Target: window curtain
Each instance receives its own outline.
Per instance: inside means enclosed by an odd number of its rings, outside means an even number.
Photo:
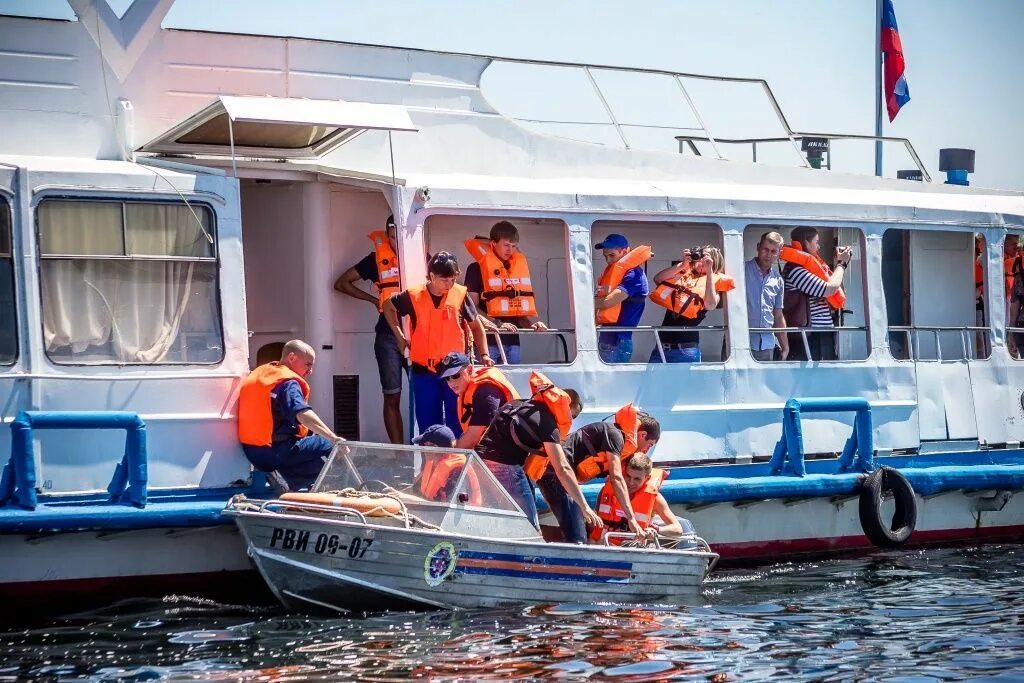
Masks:
[[[48,353],[67,348],[84,360],[109,360],[125,363],[159,363],[166,359],[179,335],[181,322],[191,299],[195,269],[212,264],[148,260],[91,260],[88,255],[118,255],[126,252],[120,245],[126,240],[129,255],[171,256],[212,256],[208,227],[200,225],[187,206],[155,204],[124,204],[127,225],[121,230],[121,204],[94,202],[54,202],[41,205],[40,220],[41,242],[44,254],[87,256],[74,259],[43,259],[41,268],[45,343]],[[107,358],[96,358],[96,350],[89,347],[108,347]],[[216,329],[216,320],[208,320],[204,330]]]

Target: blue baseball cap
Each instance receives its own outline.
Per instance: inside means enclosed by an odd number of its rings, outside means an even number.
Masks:
[[[596,249],[617,249],[629,247],[629,243],[626,237],[620,234],[613,234],[608,235],[604,240],[595,246]]]
[[[456,375],[464,368],[470,366],[470,361],[467,355],[463,353],[454,351],[447,354],[437,365],[435,370],[439,377],[443,379]]]
[[[422,433],[412,439],[412,444],[420,446],[434,446],[446,448],[452,447],[456,441],[456,437],[451,429],[445,425],[437,424],[429,427]]]

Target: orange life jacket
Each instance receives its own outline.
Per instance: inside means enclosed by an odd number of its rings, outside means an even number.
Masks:
[[[1008,301],[1011,297],[1013,286],[1015,270],[1015,265],[1020,259],[1019,255],[1011,258],[1004,259],[1004,275],[1006,295]]]
[[[378,275],[376,286],[378,293],[378,310],[381,311],[383,307],[383,302],[396,293],[400,291],[399,281],[399,263],[397,254],[392,247],[385,231],[373,231],[367,235],[374,245],[376,266]]]
[[[635,519],[640,527],[646,529],[651,525],[654,509],[661,484],[667,476],[667,471],[658,468],[654,468],[648,478],[637,492],[631,496],[630,503],[633,510]],[[622,529],[625,512],[621,506],[609,479],[604,485],[599,493],[596,512],[606,525],[606,529],[596,528],[592,530],[590,536],[592,540],[599,541],[605,531],[613,531]]]
[[[432,297],[426,284],[407,289],[416,317],[409,341],[409,358],[415,363],[433,372],[437,364],[448,353],[454,351],[463,352],[466,347],[466,341],[460,319],[460,313],[467,291],[464,286],[456,284],[445,294],[438,307],[434,306]]]
[[[801,267],[822,279],[827,281],[831,275],[832,271],[821,258],[805,251],[799,241],[793,241],[792,246],[783,246],[780,252],[780,259]],[[845,305],[846,299],[845,292],[841,286],[837,291],[827,297],[826,300],[832,308],[841,311]]]
[[[445,496],[445,489],[453,476],[458,476],[459,471],[466,466],[466,456],[456,453],[441,454],[431,453],[424,453],[424,462],[420,477],[420,489],[426,499],[439,502],[448,502]],[[480,505],[482,501],[481,489],[479,479],[471,468],[466,474],[466,485],[469,495],[468,505]]]
[[[288,380],[295,380],[299,383],[304,399],[308,401],[310,390],[308,383],[299,375],[276,361],[256,367],[242,382],[239,393],[238,412],[238,439],[242,444],[256,446],[269,446],[273,444],[274,419],[271,402],[274,389],[280,384]],[[295,434],[296,438],[302,438],[308,434],[308,429],[300,423]]]
[[[611,264],[607,265],[598,281],[596,296],[605,297],[616,289],[630,270],[645,263],[654,255],[650,246],[640,245],[627,253],[617,261]],[[621,303],[597,311],[597,323],[612,325],[617,324],[621,310]]]
[[[620,461],[624,462],[637,452],[638,444],[638,437],[639,417],[638,412],[631,402],[618,410],[614,417],[614,425],[623,433],[624,445],[618,456]],[[607,476],[610,471],[610,459],[617,455],[606,451],[592,453],[575,464],[574,469],[579,483],[584,483],[601,476]]]
[[[501,371],[492,367],[481,367],[474,370],[470,376],[470,382],[466,389],[458,398],[458,413],[463,431],[468,429],[472,413],[473,398],[477,389],[482,385],[487,384],[495,386],[503,392],[503,404],[511,400],[520,398],[515,388],[507,379]]]
[[[544,374],[534,370],[530,374],[529,382],[532,400],[543,402],[555,418],[558,428],[560,439],[564,441],[571,430],[572,419],[571,410],[571,401],[569,395],[563,390],[554,385]],[[524,464],[524,469],[527,475],[535,481],[539,480],[547,468],[548,460],[546,453],[530,453]]]
[[[663,282],[649,295],[649,299],[655,303],[666,308],[687,319],[696,319],[706,307],[702,294],[706,288],[706,275],[694,278],[681,274],[672,280]],[[729,276],[719,273],[713,273],[714,289],[719,292],[726,292],[735,288],[734,280]]]
[[[504,262],[495,255],[488,239],[478,237],[464,241],[464,246],[480,267],[483,290],[481,297],[487,315],[491,317],[519,317],[536,315],[537,311],[527,259],[521,252],[515,249],[509,262]]]

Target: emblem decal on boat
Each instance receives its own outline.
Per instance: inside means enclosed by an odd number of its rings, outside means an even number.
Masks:
[[[451,574],[455,567],[457,559],[457,552],[453,544],[446,541],[438,542],[427,554],[424,563],[424,579],[429,586],[436,587],[445,581]]]

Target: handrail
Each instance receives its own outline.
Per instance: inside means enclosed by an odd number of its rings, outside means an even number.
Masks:
[[[518,329],[514,332],[498,330],[485,330],[485,336],[493,336],[495,341],[495,345],[499,353],[500,365],[509,365],[503,342],[501,339],[501,335],[532,335],[541,336],[546,335],[553,336],[557,336],[562,346],[565,363],[570,362],[568,343],[565,337],[566,334],[576,334],[575,329],[555,329],[537,330],[530,328]]]
[[[725,331],[729,328],[724,325],[702,325],[690,327],[666,326],[610,326],[600,325],[598,328],[598,334],[605,332],[653,332],[655,336],[655,348],[658,352],[661,364],[668,363],[661,337],[661,332],[707,331]]]
[[[800,477],[806,475],[805,458],[802,432],[801,415],[806,412],[855,412],[854,428],[839,458],[839,472],[857,471],[869,472],[874,469],[873,429],[870,404],[866,399],[858,397],[822,397],[824,398],[788,399],[783,410],[782,435],[768,464],[771,475],[785,473]]]
[[[791,136],[783,137],[726,138],[696,135],[675,135],[681,154],[684,150],[684,145],[688,146],[697,156],[701,154],[693,143],[697,141],[705,141],[711,143],[721,159],[716,143],[737,144],[750,144],[752,151],[752,162],[757,163],[757,144],[765,143],[793,142],[807,138],[823,138],[830,141],[837,140],[859,140],[902,143],[926,182],[931,182],[932,179],[911,141],[904,137],[859,134],[799,132],[793,132]]]
[[[961,357],[952,360],[962,360],[967,361],[977,358],[972,338],[974,334],[981,333],[985,335],[987,343],[991,343],[992,328],[988,326],[894,326],[888,326],[888,330],[905,334],[909,356],[907,360],[920,361],[919,353],[921,349],[920,338],[920,332],[932,332],[936,350],[935,362],[943,362],[941,338],[941,332],[959,332],[961,352]],[[923,359],[927,361],[932,359]]]
[[[756,333],[799,332],[807,359],[812,357],[807,336],[808,333],[815,334],[819,334],[841,332],[866,332],[869,328],[865,326],[839,326],[826,328],[820,327],[816,328],[810,327],[789,327],[767,328],[749,328],[750,333]]]
[[[147,498],[148,466],[145,423],[137,413],[125,411],[91,411],[73,412],[51,411],[20,411],[11,425],[11,455],[0,476],[0,506],[11,500],[22,507],[33,511],[37,505],[35,455],[33,441],[33,430],[38,428],[49,429],[126,429],[124,454],[107,489],[111,502],[119,502],[124,496],[133,505],[140,508],[145,507]]]

